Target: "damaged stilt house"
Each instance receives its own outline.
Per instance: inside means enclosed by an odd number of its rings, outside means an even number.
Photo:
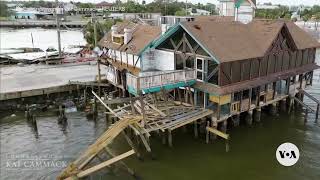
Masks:
[[[292,22],[255,20],[246,24],[222,17],[208,17],[179,23],[172,26],[166,31],[162,32],[160,27],[136,24],[129,22],[124,22],[114,25],[111,30],[100,42],[105,54],[101,57],[100,64],[108,66],[107,72],[101,72],[121,93],[124,98],[104,100],[94,93],[95,96],[118,121],[93,146],[77,161],[71,164],[63,173],[63,178],[74,176],[81,177],[111,164],[107,162],[88,168],[87,164],[94,158],[123,130],[127,128],[141,140],[147,151],[151,152],[149,138],[152,132],[156,132],[162,135],[164,142],[172,146],[172,131],[191,123],[194,125],[194,133],[197,138],[199,128],[203,128],[207,134],[207,143],[210,137],[209,132],[228,140],[229,136],[226,131],[228,121],[234,126],[240,125],[240,113],[246,114],[246,123],[252,124],[254,111],[256,121],[260,121],[261,107],[268,106],[274,110],[278,103],[288,101],[290,105],[295,101],[303,105],[303,94],[314,100],[318,105],[318,110],[308,109],[319,114],[320,102],[303,90],[312,84],[313,71],[319,67],[316,63],[316,51],[319,51],[320,44]],[[115,158],[122,159],[135,152],[139,154],[125,132],[123,131],[128,143],[132,145],[134,152],[130,151]],[[228,151],[228,143],[225,147]]]
[[[255,20],[247,24],[229,20],[223,20],[223,17],[209,18],[187,22],[181,22],[173,26],[159,37],[160,29],[153,35],[154,39],[145,42],[146,47],[139,49],[136,54],[138,66],[133,67],[121,60],[121,56],[115,59],[111,56],[107,57],[111,67],[117,68],[116,64],[122,64],[126,72],[126,76],[113,75],[122,80],[122,86],[126,91],[135,96],[167,90],[174,100],[178,100],[180,95],[190,90],[194,106],[208,109],[213,112],[211,126],[216,129],[219,122],[225,130],[228,118],[235,125],[239,125],[239,115],[244,112],[248,114],[247,122],[251,125],[253,110],[255,110],[259,122],[261,108],[268,105],[275,106],[281,100],[288,98],[292,104],[293,99],[302,97],[303,90],[312,83],[313,70],[318,68],[315,62],[317,48],[319,48],[320,44],[292,22],[282,21],[275,21]],[[109,53],[117,50],[108,48],[115,43],[104,40]],[[140,42],[143,38],[132,35],[132,42]],[[120,48],[118,54],[123,53]],[[185,102],[190,103],[187,97]],[[148,37],[148,32],[143,34]],[[124,43],[122,46],[129,47]],[[148,30],[145,26],[144,31]]]

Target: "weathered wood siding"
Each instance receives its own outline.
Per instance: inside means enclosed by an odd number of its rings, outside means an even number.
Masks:
[[[283,51],[276,54],[270,54],[262,58],[258,58],[239,61],[230,62],[226,63],[222,63],[220,69],[221,70],[220,75],[221,76],[220,83],[221,86],[227,85],[233,83],[253,79],[259,77],[266,76],[270,74],[276,73],[291,69],[297,68],[305,65],[310,64],[315,62],[315,53],[316,53],[315,49],[307,49],[303,50],[299,50],[295,52],[289,51]]]

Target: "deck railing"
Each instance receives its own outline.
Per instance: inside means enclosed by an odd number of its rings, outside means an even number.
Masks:
[[[145,73],[148,75],[138,77],[133,75],[129,73],[127,73],[127,86],[133,88],[137,91],[139,91],[143,89],[148,89],[156,87],[161,87],[165,85],[171,84],[175,84],[181,82],[187,82],[192,80],[196,80],[196,71],[194,70],[176,70],[178,71],[164,72],[160,72],[162,73],[156,72],[151,72]]]

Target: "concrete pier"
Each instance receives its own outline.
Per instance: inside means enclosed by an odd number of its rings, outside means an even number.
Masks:
[[[16,20],[14,21],[1,21],[0,26],[1,27],[6,27],[19,28],[26,27],[24,28],[36,27],[51,28],[55,28],[57,24],[56,25],[56,21],[52,20]],[[60,22],[61,29],[62,28],[80,28],[84,27],[87,23],[87,21],[67,21],[63,22]]]
[[[77,84],[70,83],[70,81],[81,83],[91,83],[95,82],[95,78],[97,73],[96,65],[88,63],[71,64],[65,65],[31,65],[20,67],[19,66],[5,67],[1,68],[0,77],[0,84],[6,84],[6,86],[1,86],[0,91],[0,101],[41,95],[46,95],[54,93],[65,92],[77,90]],[[107,71],[103,66],[102,71]]]

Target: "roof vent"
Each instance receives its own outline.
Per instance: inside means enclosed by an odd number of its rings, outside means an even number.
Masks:
[[[124,28],[124,44],[128,44],[129,42],[132,38],[133,30],[129,28]]]
[[[194,28],[200,30],[201,30],[201,27],[198,25],[194,25]]]

